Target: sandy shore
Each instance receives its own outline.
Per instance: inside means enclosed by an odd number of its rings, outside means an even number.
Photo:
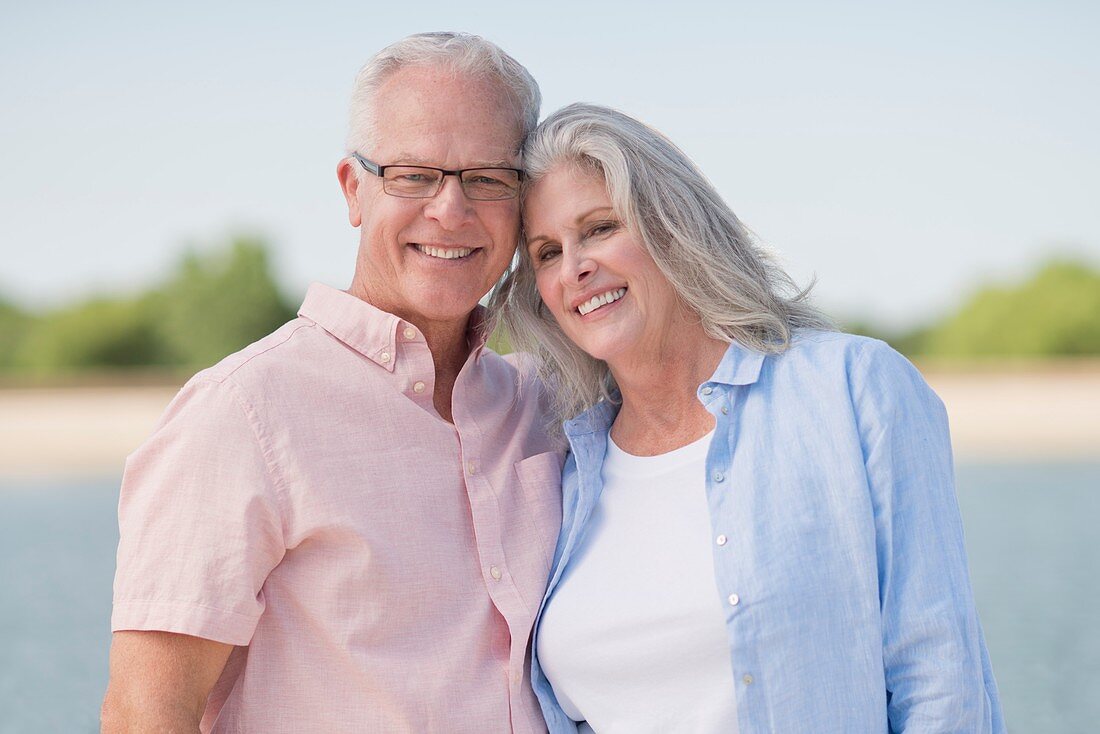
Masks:
[[[1083,365],[985,369],[921,366],[925,376],[947,406],[958,460],[1033,460],[1100,460],[1100,363]],[[120,475],[126,455],[142,442],[177,389],[173,387],[109,387],[0,389],[0,478],[27,478]]]

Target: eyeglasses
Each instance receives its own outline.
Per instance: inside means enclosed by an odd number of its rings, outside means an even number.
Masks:
[[[490,167],[453,170],[432,167],[404,165],[380,165],[365,158],[356,152],[352,154],[365,170],[381,178],[384,192],[395,197],[410,198],[431,198],[437,195],[442,188],[446,176],[453,175],[457,177],[467,198],[480,201],[491,201],[512,199],[517,197],[523,173],[521,169],[501,167]]]

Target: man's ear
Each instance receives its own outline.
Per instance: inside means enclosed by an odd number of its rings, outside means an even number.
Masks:
[[[349,220],[353,227],[361,226],[362,214],[360,203],[358,198],[359,178],[354,167],[355,163],[353,158],[343,158],[337,166],[337,176],[347,203]]]

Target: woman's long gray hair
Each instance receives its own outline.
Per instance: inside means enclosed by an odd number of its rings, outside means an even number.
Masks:
[[[623,113],[605,107],[577,103],[557,111],[541,123],[525,143],[526,191],[551,170],[561,166],[593,171],[604,178],[614,211],[643,245],[684,303],[697,314],[707,335],[769,354],[782,353],[789,345],[793,330],[800,328],[833,328],[828,318],[807,302],[808,289],[799,289],[785,272],[754,242],[751,234],[689,158],[662,134]],[[554,406],[560,418],[569,418],[614,394],[615,383],[606,363],[589,356],[566,337],[539,296],[533,267],[525,247],[520,244],[518,265],[494,294],[491,308],[506,330],[514,348],[534,354],[542,380],[552,389]]]

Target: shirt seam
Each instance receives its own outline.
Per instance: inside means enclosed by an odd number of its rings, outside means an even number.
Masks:
[[[250,355],[241,362],[233,367],[223,374],[219,375],[212,374],[208,372],[201,377],[206,380],[219,384],[230,382],[231,378],[235,377],[236,373],[247,365],[252,361],[265,354],[286,344],[300,329],[311,328],[316,324],[312,322],[307,324],[299,324],[288,334],[280,341],[267,347],[260,351]]]
[[[286,480],[279,467],[273,449],[267,440],[268,434],[261,426],[256,410],[250,401],[243,395],[240,387],[234,383],[226,382],[225,384],[232,397],[241,409],[252,432],[264,461],[268,476],[267,478],[278,506],[280,518],[280,529],[284,549],[289,530],[286,525],[288,516],[288,488]]]

